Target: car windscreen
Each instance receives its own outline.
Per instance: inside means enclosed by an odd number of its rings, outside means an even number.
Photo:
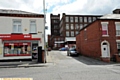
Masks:
[[[70,51],[76,51],[76,49],[72,48],[71,47]]]

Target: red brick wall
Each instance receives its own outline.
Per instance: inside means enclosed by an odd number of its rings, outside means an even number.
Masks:
[[[78,51],[82,54],[86,56],[97,58],[100,58],[101,56],[101,42],[105,40],[109,42],[110,46],[110,54],[112,58],[114,54],[117,54],[117,49],[116,38],[117,40],[119,39],[120,41],[120,37],[116,37],[116,33],[115,30],[116,32],[115,24],[115,20],[98,20],[96,21],[90,25],[86,28],[87,30],[86,29],[87,35],[87,39],[84,38],[84,30],[80,31],[80,34],[76,36],[76,46]],[[101,28],[102,28],[101,26],[101,22],[105,22],[103,21],[107,22],[106,21],[109,23],[108,28],[108,32],[109,36],[107,37],[102,37],[102,33]]]

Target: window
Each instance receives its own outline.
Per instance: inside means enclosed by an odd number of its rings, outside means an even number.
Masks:
[[[66,31],[66,36],[69,36],[69,31]]]
[[[30,21],[30,33],[37,33],[36,25],[36,21]]]
[[[77,24],[75,24],[75,28],[76,30],[79,29],[79,25]]]
[[[118,54],[120,54],[120,42],[117,42],[117,46]]]
[[[21,20],[13,20],[13,33],[22,33],[21,22]]]
[[[58,48],[59,47],[62,45],[58,44]]]
[[[93,21],[97,20],[96,19],[96,17],[93,17]]]
[[[66,30],[69,30],[69,24],[66,24]]]
[[[71,36],[74,36],[74,31],[71,31]]]
[[[108,35],[108,22],[101,22],[102,26],[102,35],[104,36]]]
[[[58,20],[54,20],[54,23],[58,23],[59,21]]]
[[[54,25],[54,29],[57,29],[58,28],[57,25]]]
[[[54,38],[54,42],[55,41],[58,39]]]
[[[83,22],[83,18],[81,17],[79,17],[79,21],[82,22]]]
[[[75,29],[74,28],[73,24],[71,24],[71,30]]]
[[[30,56],[31,52],[31,43],[29,42],[23,42],[17,43],[19,42],[13,43],[14,42],[10,42],[8,43],[4,43],[4,56],[8,56],[6,57],[11,56],[24,56],[22,55],[26,56],[24,55]]]
[[[84,24],[84,27],[88,26],[86,25],[88,24]]]
[[[88,22],[91,23],[92,21],[91,17],[88,17]]]
[[[81,25],[80,23],[80,29],[84,28],[83,27],[82,23]]]
[[[80,32],[76,31],[76,35]]]
[[[75,22],[78,22],[78,17],[75,17]]]
[[[60,38],[58,38],[58,41],[60,41]]]
[[[57,30],[54,30],[55,35],[57,32],[58,34]]]
[[[70,17],[70,22],[73,22],[73,17]]]
[[[69,22],[69,17],[66,17],[66,22]]]
[[[120,36],[120,23],[118,22],[115,23],[116,27],[116,35],[119,36]]]
[[[87,22],[87,17],[84,17],[84,22]]]

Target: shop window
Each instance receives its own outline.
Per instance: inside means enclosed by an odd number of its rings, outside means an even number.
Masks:
[[[4,43],[4,56],[30,56],[31,52],[29,51],[31,51],[31,47],[30,43]]]

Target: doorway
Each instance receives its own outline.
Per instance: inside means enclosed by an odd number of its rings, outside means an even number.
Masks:
[[[108,41],[103,41],[101,44],[101,53],[102,51],[101,55],[102,53],[101,57],[110,57],[110,52],[109,45]]]

